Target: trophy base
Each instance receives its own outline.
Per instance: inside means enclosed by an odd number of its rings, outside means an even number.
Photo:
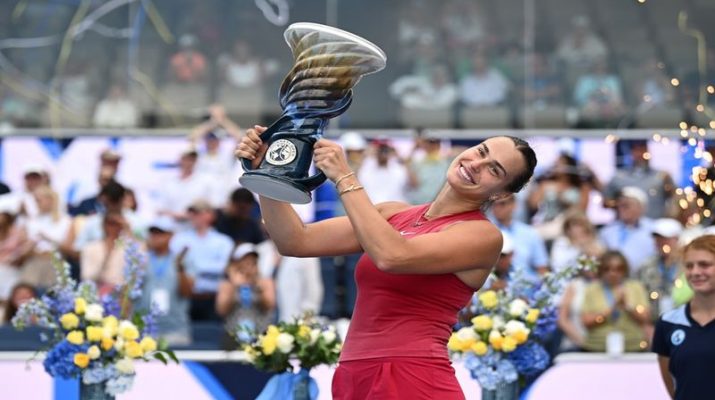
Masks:
[[[253,172],[245,172],[239,179],[240,184],[247,189],[259,195],[267,197],[275,200],[287,202],[295,204],[306,204],[311,202],[312,198],[309,192],[307,192],[294,183],[290,181],[273,176],[265,175]]]

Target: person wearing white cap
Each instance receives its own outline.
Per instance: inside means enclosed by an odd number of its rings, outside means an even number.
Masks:
[[[652,221],[643,216],[648,203],[648,196],[643,190],[633,186],[628,186],[621,189],[616,205],[618,216],[617,220],[602,228],[600,232],[599,237],[609,250],[618,250],[627,258],[632,276],[635,277],[640,267],[650,258],[656,254],[655,243],[651,233]]]
[[[509,280],[509,275],[512,265],[512,261],[515,249],[514,242],[510,235],[508,233],[502,232],[503,238],[502,248],[500,256],[494,268],[493,274],[489,278],[485,286],[493,290],[501,290],[506,288]]]
[[[672,297],[672,291],[678,279],[682,284],[686,281],[680,275],[681,256],[679,238],[683,231],[683,227],[677,220],[669,218],[663,218],[654,221],[652,227],[652,233],[656,246],[657,253],[646,262],[638,271],[638,278],[645,286],[650,296],[653,322],[663,313],[671,310],[676,306]]]
[[[152,306],[158,309],[162,314],[156,321],[159,335],[166,339],[171,345],[187,345],[191,343],[189,305],[195,280],[194,264],[181,262],[185,254],[172,251],[170,244],[177,226],[170,217],[163,216],[155,219],[149,224],[146,244],[148,251],[147,265],[143,288],[143,295],[141,299],[141,308],[148,309]]]
[[[227,331],[240,342],[251,340],[251,335],[245,330],[263,332],[273,320],[276,303],[275,285],[272,279],[260,276],[258,266],[258,251],[256,245],[252,243],[242,243],[236,247],[226,268],[224,279],[220,283],[216,299],[216,313],[224,318]],[[236,348],[235,344],[229,343],[234,348],[227,348],[228,351]]]

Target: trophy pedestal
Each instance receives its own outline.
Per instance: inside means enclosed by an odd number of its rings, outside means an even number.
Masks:
[[[250,191],[275,200],[287,202],[295,204],[305,204],[310,203],[312,199],[310,193],[303,188],[292,181],[277,176],[265,174],[255,171],[251,171],[243,174],[239,179],[240,184]]]

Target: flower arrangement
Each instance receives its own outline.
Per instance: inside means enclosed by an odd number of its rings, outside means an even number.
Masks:
[[[163,340],[157,340],[155,336],[155,321],[158,314],[155,309],[148,312],[131,310],[131,303],[141,295],[144,259],[137,242],[129,241],[125,254],[125,272],[126,282],[101,298],[93,282],[83,282],[78,285],[69,275],[69,265],[58,257],[53,261],[57,274],[57,282],[41,298],[32,300],[22,305],[11,323],[19,331],[30,324],[50,329],[52,337],[43,335],[42,340],[48,343],[47,353],[43,363],[45,369],[51,376],[67,379],[81,378],[82,385],[103,384],[106,395],[113,396],[131,389],[135,375],[134,363],[139,360],[148,361],[151,357],[167,364],[169,358],[178,364],[178,359]]]
[[[472,377],[478,380],[483,390],[492,391],[518,381],[520,377],[525,378],[533,377],[548,367],[551,358],[542,344],[556,328],[557,311],[553,299],[563,288],[565,283],[581,270],[594,268],[595,263],[593,259],[582,256],[576,264],[556,273],[549,273],[536,283],[524,274],[516,271],[511,274],[511,280],[505,289],[500,291],[486,290],[475,293],[472,301],[465,311],[467,315],[473,315],[468,325],[462,327],[451,335],[448,344],[449,350],[454,354],[462,354],[466,368],[470,370]]]
[[[253,333],[253,341],[243,346],[248,362],[260,370],[280,374],[271,378],[257,400],[281,398],[306,399],[316,399],[318,392],[317,384],[309,375],[310,369],[323,364],[331,365],[337,363],[342,346],[342,342],[334,326],[321,324],[311,315],[307,314],[302,318],[297,318],[291,322],[281,322],[276,325],[270,325],[264,333],[259,334]],[[299,368],[299,373],[293,373],[295,362]]]

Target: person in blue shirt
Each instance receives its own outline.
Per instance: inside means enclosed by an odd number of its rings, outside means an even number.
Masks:
[[[203,320],[221,321],[221,318],[215,313],[215,300],[219,285],[234,247],[234,241],[228,236],[218,232],[211,226],[215,217],[214,211],[209,202],[205,200],[196,200],[188,208],[188,213],[192,228],[177,233],[172,240],[170,245],[172,250],[178,254],[185,253],[181,263],[187,270],[195,271],[195,279],[191,299],[191,317],[192,321]]]
[[[527,277],[538,278],[549,270],[549,262],[545,243],[534,228],[520,221],[514,219],[513,217],[516,206],[516,198],[512,195],[493,202],[491,210],[491,220],[503,233],[507,233],[513,241],[514,245],[512,264],[513,270],[525,270]]]
[[[176,227],[171,218],[167,217],[159,217],[151,223],[148,229],[147,247],[148,251],[148,262],[144,282],[141,309],[149,310],[152,306],[162,314],[156,322],[159,336],[167,340],[170,345],[187,345],[191,343],[189,312],[189,304],[195,279],[195,274],[190,263],[187,269],[181,261],[187,251],[178,254],[170,249],[170,243]]]
[[[698,399],[712,399],[715,392],[715,235],[704,235],[695,239],[684,247],[684,266],[686,279],[695,294],[689,302],[662,315],[656,324],[652,347],[654,352],[658,355],[658,361],[663,381],[669,393],[675,400]]]

